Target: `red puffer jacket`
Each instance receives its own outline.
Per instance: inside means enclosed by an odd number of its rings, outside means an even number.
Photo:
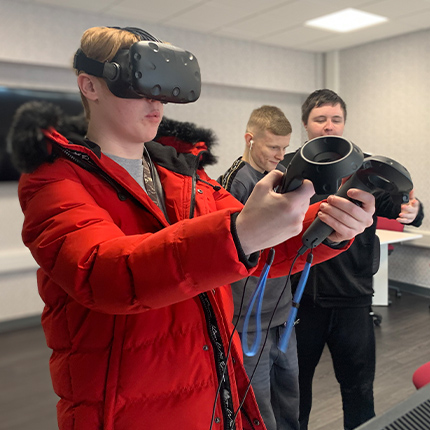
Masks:
[[[57,409],[60,430],[209,430],[220,375],[232,330],[232,301],[229,283],[247,276],[255,270],[238,258],[238,250],[231,232],[231,215],[241,209],[242,205],[197,167],[198,158],[193,154],[177,154],[174,149],[152,142],[146,145],[159,174],[166,198],[166,208],[170,222],[126,171],[96,149],[70,143],[55,131],[49,137],[55,158],[52,163],[45,162],[33,173],[22,175],[19,186],[19,197],[24,214],[23,239],[39,265],[38,278],[39,292],[45,304],[42,320],[48,346],[53,350],[50,366],[54,390],[60,398]],[[248,380],[241,362],[240,340],[234,338],[224,383],[215,406],[213,430],[227,429],[247,387]],[[265,429],[251,389],[236,422],[236,429]],[[297,250],[302,245],[299,236],[278,247],[272,276],[286,274]],[[319,261],[340,253],[322,245],[315,257]],[[313,221],[317,208],[311,208],[304,225]],[[303,268],[304,255],[295,270]]]

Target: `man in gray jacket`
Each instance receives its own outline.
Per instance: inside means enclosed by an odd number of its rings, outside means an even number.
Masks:
[[[295,334],[293,330],[286,353],[281,352],[277,347],[278,342],[284,328],[292,302],[291,287],[289,283],[280,301],[269,328],[269,324],[274,310],[288,277],[268,278],[264,296],[261,319],[263,344],[253,357],[244,355],[244,365],[249,377],[255,372],[251,383],[263,418],[268,430],[298,430],[299,406],[298,366]],[[291,124],[279,108],[272,106],[262,106],[252,112],[246,127],[244,152],[217,181],[242,203],[246,202],[257,182],[275,168],[285,172],[285,167],[280,164],[289,145],[292,131]],[[237,327],[240,334],[243,330],[246,308],[257,285],[258,278],[252,276],[232,284],[232,288],[235,308],[235,323],[238,318],[242,301],[242,295],[245,288],[243,308]],[[255,312],[254,308],[248,328],[250,343],[256,336]],[[257,368],[256,365],[268,330],[269,331],[262,355]]]

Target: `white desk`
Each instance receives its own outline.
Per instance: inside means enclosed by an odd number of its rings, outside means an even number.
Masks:
[[[373,286],[374,290],[373,305],[378,306],[386,306],[389,304],[388,297],[388,244],[392,244],[415,239],[422,238],[421,234],[408,233],[396,231],[376,229],[376,233],[380,241],[380,266],[378,272],[373,277]]]

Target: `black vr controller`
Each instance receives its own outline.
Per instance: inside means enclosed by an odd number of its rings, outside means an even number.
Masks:
[[[313,184],[317,194],[333,194],[337,192],[341,183],[342,178],[349,176],[359,169],[363,161],[364,156],[360,148],[344,138],[337,136],[322,136],[311,140],[305,143],[296,153],[290,162],[279,186],[277,190],[278,193],[283,193],[295,190],[302,184],[304,179],[310,180]]]
[[[393,199],[400,198],[402,203],[407,203],[409,200],[409,193],[413,188],[413,184],[409,173],[406,168],[397,162],[387,157],[381,156],[372,156],[365,158],[361,168],[352,175],[342,186],[335,195],[350,199],[347,195],[348,190],[352,188],[357,188],[372,193],[378,190],[382,190],[390,194]],[[317,217],[308,229],[307,229],[302,238],[303,246],[302,253],[307,249],[316,247],[325,239],[330,235],[333,229],[323,222]],[[358,204],[361,202],[354,201]]]

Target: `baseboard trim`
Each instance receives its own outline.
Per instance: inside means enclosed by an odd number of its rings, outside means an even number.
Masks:
[[[413,294],[430,298],[430,288],[423,287],[398,281],[393,280],[389,280],[389,286],[398,288],[399,290]]]
[[[40,326],[41,322],[41,315],[35,315],[27,317],[4,321],[0,321],[0,334],[19,330],[24,329]]]
[[[0,321],[0,333],[4,333],[13,331],[23,329],[40,326],[41,322],[41,315],[36,315],[27,317],[4,321]],[[426,297],[430,299],[430,288],[423,287],[415,285],[393,280],[389,280],[389,286],[395,287],[404,292]]]

